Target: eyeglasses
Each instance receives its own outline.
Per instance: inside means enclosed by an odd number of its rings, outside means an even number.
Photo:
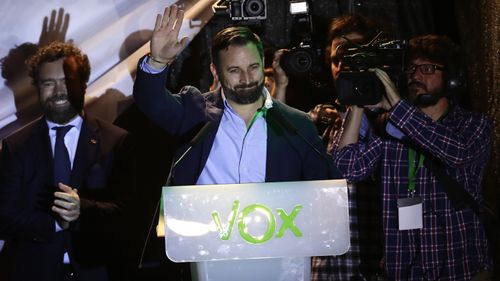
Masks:
[[[431,64],[419,64],[421,65],[409,64],[405,69],[405,73],[409,75],[415,73],[415,72],[418,68],[422,74],[427,74],[425,75],[434,74],[436,70],[443,71],[444,69],[444,67],[439,65]]]

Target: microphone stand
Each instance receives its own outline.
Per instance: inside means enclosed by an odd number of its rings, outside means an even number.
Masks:
[[[138,266],[138,269],[142,269],[143,261],[146,249],[149,242],[149,239],[154,225],[157,220],[157,216],[162,198],[160,195],[160,199],[157,201],[154,213],[152,217],[152,220],[148,229],[147,235],[144,244],[142,248],[141,254]],[[176,162],[172,161],[172,163],[170,167],[169,172],[165,185],[166,186],[170,185],[171,182],[172,172],[174,168],[180,159],[182,159],[185,154],[192,148],[190,146],[189,149],[184,152],[182,156]]]
[[[201,140],[205,137],[212,128],[214,126],[214,122],[210,121],[207,121],[190,142],[188,147],[181,155],[176,161],[172,161],[167,178],[165,182],[164,186],[170,186],[173,175],[173,170],[177,165],[192,149],[194,147],[199,144]],[[144,244],[142,248],[141,254],[138,266],[138,270],[142,268],[144,256],[151,233],[156,220],[160,205],[161,201],[161,196],[157,203],[148,231]]]

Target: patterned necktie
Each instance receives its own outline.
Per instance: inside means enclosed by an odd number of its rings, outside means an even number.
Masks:
[[[56,186],[61,182],[65,184],[69,184],[70,177],[71,171],[71,164],[69,154],[64,142],[64,138],[67,132],[71,129],[72,125],[67,125],[69,126],[65,126],[55,127],[51,129],[56,130],[56,137],[54,155],[54,182]]]

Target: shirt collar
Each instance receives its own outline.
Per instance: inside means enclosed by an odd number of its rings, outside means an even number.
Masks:
[[[75,115],[77,116],[75,117],[67,123],[65,124],[58,124],[53,122],[46,119],[47,124],[49,128],[49,132],[55,127],[71,125],[79,131],[80,131],[83,122],[83,118],[79,115]]]

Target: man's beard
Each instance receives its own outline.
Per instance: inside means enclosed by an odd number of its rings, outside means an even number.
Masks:
[[[68,100],[68,97],[65,95],[58,95],[49,98],[44,102],[42,102],[42,108],[44,112],[45,116],[48,120],[57,124],[65,124],[77,115],[78,111],[72,106],[70,102],[64,106],[57,106],[53,104],[56,102],[62,100]]]
[[[419,108],[423,108],[434,105],[443,97],[443,90],[441,89],[436,90],[432,91],[428,91],[428,90],[425,84],[415,81],[408,84],[409,98],[411,103]],[[424,90],[424,93],[417,94],[417,89],[412,89],[416,87],[418,87]]]
[[[247,84],[241,84],[234,87],[234,90],[228,87],[226,87],[225,83],[221,83],[224,94],[226,98],[235,102],[238,104],[251,104],[255,102],[259,99],[263,92],[264,84],[264,80],[259,84],[258,82],[254,82]]]

